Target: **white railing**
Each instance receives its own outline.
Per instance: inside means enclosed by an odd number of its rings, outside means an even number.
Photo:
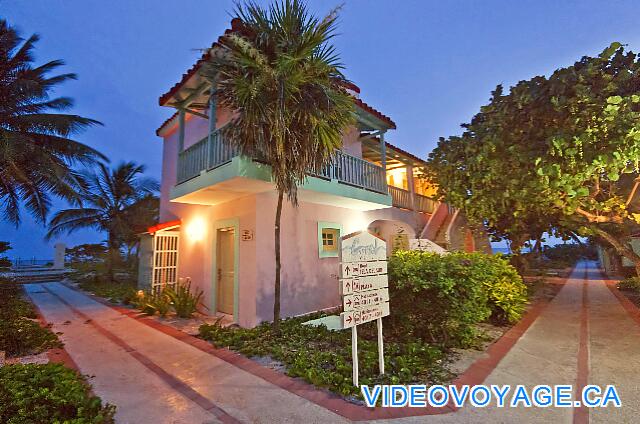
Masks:
[[[178,184],[186,181],[199,175],[201,171],[212,169],[229,162],[237,153],[236,149],[223,142],[220,130],[217,130],[211,134],[211,138],[206,137],[179,153],[177,175],[177,182]]]
[[[237,149],[223,142],[220,130],[216,130],[210,139],[206,137],[178,154],[177,184],[182,183],[199,175],[201,171],[209,170],[229,162],[233,157],[238,155]],[[317,176],[329,179],[334,179],[342,183],[385,194],[388,192],[384,170],[380,166],[362,159],[349,155],[341,151],[336,151],[331,163],[322,169]]]
[[[385,173],[382,167],[362,159],[337,150],[335,153],[331,163],[322,170],[319,176],[331,179],[335,179],[342,183],[385,194],[388,193]]]

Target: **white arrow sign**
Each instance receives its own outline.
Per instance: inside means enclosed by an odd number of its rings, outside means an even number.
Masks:
[[[341,277],[346,278],[357,276],[368,276],[382,274],[387,274],[387,261],[373,261],[371,262],[361,262],[341,263]]]
[[[345,312],[353,311],[361,308],[376,306],[389,301],[388,288],[382,288],[353,294],[344,296],[343,299],[343,308]]]
[[[390,314],[389,307],[389,303],[385,303],[375,306],[341,313],[343,328],[349,328],[387,316]]]
[[[361,277],[357,277],[346,279],[341,279],[341,295],[346,295],[359,292],[382,288],[388,286],[388,280],[387,275],[374,275],[376,276]]]

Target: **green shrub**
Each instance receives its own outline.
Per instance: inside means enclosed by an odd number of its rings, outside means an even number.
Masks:
[[[42,365],[31,364],[27,365],[6,365],[0,368],[0,422],[10,424],[53,423],[114,423],[113,416],[115,412],[115,407],[111,405],[102,405],[101,398],[91,395],[89,385],[74,371],[66,368],[60,364],[51,364]]]
[[[504,259],[498,256],[475,253],[452,253],[445,255],[416,251],[398,251],[389,260],[390,305],[393,312],[390,321],[398,334],[404,334],[448,346],[469,346],[476,338],[475,325],[491,317],[495,319],[513,321],[518,319],[523,311],[526,303],[526,287],[513,267]]]
[[[108,281],[98,274],[91,274],[83,277],[77,280],[79,287],[84,290],[92,293],[97,296],[105,298],[114,303],[130,304],[134,301],[137,295],[137,290],[135,282],[118,282]]]
[[[281,321],[279,333],[274,333],[270,323],[264,323],[252,329],[225,327],[214,324],[209,325],[205,324],[200,327],[200,337],[212,341],[217,347],[227,347],[250,357],[270,357],[285,364],[287,375],[301,378],[319,387],[323,387],[340,394],[360,396],[359,390],[352,383],[351,331],[328,331],[325,326],[319,327],[304,325],[302,323],[327,314],[312,314],[302,317],[291,318]],[[376,339],[377,333],[375,321],[358,326],[358,339],[360,380],[360,384],[407,384],[419,382],[428,383],[444,381],[449,375],[441,365],[445,356],[442,349],[428,344],[423,341],[405,339],[401,342],[395,337],[391,328],[384,326],[385,375],[380,376],[378,369],[378,347]]]
[[[47,327],[43,327],[35,320],[37,316],[32,304],[23,299],[22,287],[15,284],[8,284],[0,287],[0,350],[5,351],[8,356],[19,356],[38,353],[54,347],[58,347],[62,345],[56,335]]]
[[[147,315],[153,315],[156,313],[162,317],[166,317],[171,309],[171,300],[167,293],[167,289],[163,289],[162,291],[156,291],[148,290],[144,292],[142,296],[138,297],[135,302],[135,306]]]
[[[190,282],[182,284],[178,283],[174,288],[169,286],[166,290],[166,296],[171,300],[171,305],[176,313],[177,316],[181,318],[190,318],[197,310],[197,308],[203,295],[203,290],[191,294],[191,286]]]
[[[392,310],[391,321],[400,334],[405,334],[447,346],[460,345],[467,345],[476,338],[473,325],[488,318],[491,312],[488,306],[487,294],[483,287],[483,281],[471,272],[470,265],[471,261],[461,254],[451,254],[442,256],[431,253],[415,251],[398,251],[389,259],[390,306]]]
[[[636,292],[640,292],[640,277],[630,277],[623,280],[617,284],[618,289],[623,290]]]
[[[488,304],[492,312],[491,318],[494,322],[501,323],[513,323],[519,320],[525,310],[526,305],[528,301],[528,290],[521,277],[513,266],[506,259],[496,255],[473,254],[472,264],[473,272],[482,276],[484,289],[487,290]]]
[[[21,356],[31,354],[39,353],[51,348],[63,346],[56,336],[48,327],[43,327],[37,322],[27,318],[18,317],[8,320],[6,318],[0,319],[0,350],[5,351],[8,356]]]

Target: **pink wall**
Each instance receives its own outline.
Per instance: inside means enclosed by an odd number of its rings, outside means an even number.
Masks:
[[[343,137],[343,148],[342,150],[351,155],[362,159],[362,147],[361,142],[359,139],[360,131],[355,127],[351,127],[345,134]]]
[[[339,258],[320,258],[318,248],[318,221],[342,223],[343,233],[347,233],[366,228],[368,222],[362,212],[337,207],[301,202],[296,210],[289,202],[284,202],[281,231],[282,273],[281,305],[283,316],[292,316],[327,308],[338,306],[340,302],[338,288]],[[274,192],[257,195],[257,203],[261,208],[256,220],[257,249],[260,253],[257,259],[257,321],[273,319],[273,288],[275,271],[274,246],[274,224],[277,199]]]

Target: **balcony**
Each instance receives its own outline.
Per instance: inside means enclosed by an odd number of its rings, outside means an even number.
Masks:
[[[249,195],[273,190],[270,167],[258,159],[253,159],[240,155],[238,150],[224,143],[220,130],[216,130],[210,137],[206,137],[178,154],[176,184],[170,191],[170,200],[174,202],[207,205],[215,205]],[[318,173],[309,173],[305,182],[299,187],[298,194],[300,200],[309,202],[336,206],[364,211],[391,207],[391,197],[388,193],[384,168],[370,162],[337,150],[330,163]]]
[[[407,209],[430,214],[434,212],[438,202],[428,197],[415,193],[413,194],[409,191],[393,186],[388,186],[388,191],[392,197],[392,206]]]
[[[230,162],[233,157],[238,155],[237,150],[223,142],[220,131],[218,130],[211,133],[211,137],[206,137],[179,153],[177,173],[177,185],[200,175],[201,171],[207,171]]]
[[[238,155],[238,150],[223,142],[221,134],[218,129],[208,137],[204,138],[178,154],[177,184],[183,183],[200,175],[201,171],[208,171],[231,162],[232,158]],[[384,170],[379,166],[367,161],[347,154],[341,151],[336,151],[331,163],[318,174],[311,175],[328,180],[335,180],[341,183],[382,194],[387,194],[387,187]]]

